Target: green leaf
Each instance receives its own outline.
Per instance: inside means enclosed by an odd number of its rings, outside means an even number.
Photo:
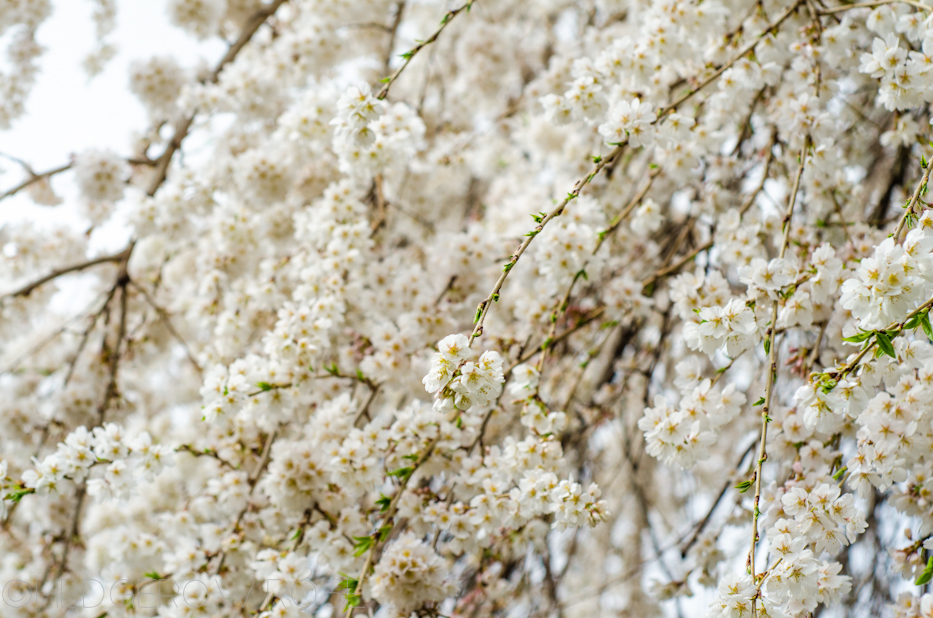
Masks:
[[[741,482],[734,487],[739,490],[740,493],[746,493],[753,483],[750,479],[745,481]]]
[[[374,545],[374,538],[370,536],[366,536],[362,537],[353,537],[353,539],[358,542],[354,545],[354,556],[357,557],[361,556],[369,550]]]
[[[756,401],[753,405],[753,407],[756,407],[764,404],[765,403],[765,399],[766,398],[762,397],[760,399]]]
[[[384,512],[388,510],[392,500],[392,498],[388,497],[383,494],[380,494],[380,498],[375,502],[380,508],[380,512]]]
[[[890,338],[886,333],[878,332],[876,334],[876,340],[882,353],[896,359],[896,354]]]
[[[380,528],[378,532],[379,541],[381,542],[385,541],[388,536],[391,532],[394,526],[390,525],[387,525]]]
[[[602,160],[602,157],[600,156],[594,156],[592,157],[594,165],[595,164],[599,164]]]
[[[842,467],[841,469],[836,472],[833,476],[833,479],[838,482],[843,476],[846,472],[847,471],[847,467]]]
[[[771,342],[770,337],[766,337],[763,342],[764,348],[765,353],[768,354],[770,353]]]
[[[350,608],[356,607],[361,604],[361,595],[353,592],[348,592],[346,598],[346,604],[344,608],[344,612],[345,611]]]
[[[361,595],[355,592],[359,583],[358,579],[349,576],[341,573],[343,579],[334,591],[347,590],[346,599],[346,604],[343,611],[361,604]]]
[[[915,582],[915,585],[923,585],[929,582],[933,579],[933,556],[931,556],[928,561],[927,565],[922,573]]]
[[[29,495],[35,493],[35,489],[29,488],[20,488],[6,495],[5,498],[10,500],[15,503],[19,502],[24,496]]]
[[[843,341],[854,343],[859,343],[864,341],[871,337],[874,333],[871,331],[862,331],[856,335],[849,337],[843,338]]]
[[[388,83],[391,81],[391,77],[385,77],[380,80],[381,83]]]
[[[922,328],[924,332],[931,341],[933,341],[933,327],[931,324],[928,311],[921,314],[921,319],[920,323]]]
[[[258,381],[257,386],[263,392],[271,390],[273,388],[271,384],[267,382],[259,382]]]
[[[402,467],[388,472],[388,475],[397,477],[405,482],[409,478],[414,471],[414,467]]]
[[[158,572],[152,571],[144,574],[145,577],[155,580],[159,580],[163,578],[157,573]]]
[[[916,329],[919,326],[921,318],[921,313],[914,316],[904,324],[904,328],[910,330]]]

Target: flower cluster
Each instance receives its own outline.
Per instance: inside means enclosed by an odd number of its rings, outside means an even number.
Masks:
[[[41,496],[60,493],[73,483],[86,482],[88,494],[96,497],[127,496],[139,480],[152,480],[166,465],[173,465],[171,450],[163,445],[153,444],[151,436],[145,431],[132,440],[125,439],[122,428],[110,422],[89,432],[84,426],[79,427],[58,445],[57,451],[36,462],[35,467],[22,472],[23,487]],[[102,476],[91,477],[90,468],[104,464]]]
[[[669,614],[680,596],[683,613],[738,618],[857,614],[933,577],[933,322],[933,207],[929,198],[933,29],[926,3],[781,0],[470,2],[371,0],[163,0],[160,10],[213,61],[186,57],[156,36],[153,57],[129,63],[129,88],[149,113],[123,152],[88,148],[46,170],[5,150],[0,199],[12,214],[0,229],[0,517],[0,587],[13,579],[38,583],[30,615],[59,615],[56,578],[99,579],[112,587],[96,614],[145,609],[157,577],[190,582],[182,594],[157,600],[158,616],[502,615]],[[20,117],[38,69],[50,1],[0,0],[0,30],[8,58],[0,72],[0,130]],[[90,73],[100,72],[126,34],[113,0],[94,0]],[[931,613],[929,600],[905,593],[889,611],[905,617]]]
[[[76,180],[82,195],[86,199],[93,202],[104,201],[112,202],[120,200],[123,196],[128,172],[125,162],[113,151],[88,150],[76,156],[74,165]]]
[[[407,616],[426,602],[438,603],[454,593],[455,585],[449,577],[443,561],[430,547],[410,533],[406,533],[393,542],[389,544],[375,568],[372,578],[372,596],[381,603],[390,605],[398,616]]]
[[[871,51],[861,54],[859,71],[879,80],[878,102],[889,110],[906,110],[930,101],[928,92],[931,81],[929,48],[930,30],[925,20],[915,13],[897,14],[890,7],[882,6],[874,10],[866,20],[866,26],[876,35],[871,46]],[[911,50],[912,44],[922,47],[922,51]]]
[[[130,70],[130,89],[140,100],[153,118],[169,118],[175,110],[175,103],[187,81],[185,73],[181,66],[171,57],[154,57],[145,62],[137,61],[132,64]]]
[[[746,303],[738,299],[732,299],[723,307],[718,306],[704,307],[698,310],[697,315],[699,322],[693,321],[685,322],[683,332],[685,340],[690,349],[704,352],[712,357],[716,351],[722,349],[726,355],[733,358],[746,350],[754,344],[753,335],[757,333],[758,328],[753,310],[748,307]]]
[[[719,428],[733,421],[746,402],[746,397],[731,384],[722,389],[713,385],[710,379],[700,380],[688,377],[696,365],[690,361],[683,361],[676,367],[680,377],[681,398],[679,403],[670,402],[662,395],[655,396],[654,407],[646,408],[643,416],[638,422],[639,429],[644,432],[648,453],[668,464],[676,464],[683,468],[691,468],[699,461],[707,460],[710,455],[709,447],[716,443],[719,435]]]
[[[504,378],[501,357],[496,351],[485,351],[477,361],[469,361],[470,356],[469,339],[463,335],[451,335],[438,342],[438,350],[432,358],[430,371],[422,380],[426,390],[437,395],[435,407],[440,410],[448,410],[454,408],[467,411],[474,406],[484,407],[494,402],[499,396]]]
[[[882,329],[891,322],[897,322],[913,308],[928,297],[933,289],[933,259],[930,254],[933,249],[933,236],[929,231],[933,226],[933,216],[926,212],[919,223],[919,227],[910,231],[902,244],[898,244],[890,237],[877,246],[872,256],[861,260],[853,278],[846,280],[842,287],[841,303],[858,321],[857,325],[864,330]]]

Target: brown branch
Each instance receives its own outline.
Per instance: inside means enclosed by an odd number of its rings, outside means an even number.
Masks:
[[[466,3],[455,9],[448,11],[444,16],[438,29],[426,40],[418,42],[416,46],[403,54],[404,62],[395,72],[384,80],[384,85],[378,94],[376,98],[381,100],[386,98],[391,86],[408,66],[414,57],[425,47],[435,42],[441,33],[454,18],[463,11],[469,12],[475,0],[468,0]],[[397,18],[401,15],[402,8],[400,5]]]
[[[758,195],[762,191],[769,174],[771,165],[773,161],[773,149],[776,139],[776,135],[774,130],[765,151],[766,153],[761,179],[753,192],[747,196],[740,208],[739,212],[742,216],[750,209]]]
[[[370,225],[371,230],[370,237],[373,237],[386,222],[386,216],[387,202],[384,195],[383,188],[383,178],[381,174],[377,174],[374,178],[372,193],[375,210],[373,218]]]
[[[698,254],[711,248],[713,244],[712,239],[695,249],[688,254],[686,254],[670,265],[659,270],[643,282],[645,288],[660,279],[674,273],[687,263],[694,259]]]
[[[361,596],[366,577],[371,567],[378,559],[377,550],[382,544],[378,539],[391,537],[398,523],[393,520],[398,510],[398,503],[414,473],[419,469],[432,454],[441,437],[440,431],[437,436],[431,439],[416,461],[412,463],[409,472],[402,478],[398,489],[391,499],[382,518],[383,524],[382,528],[376,530],[373,534],[374,540],[370,547],[363,566],[357,578],[357,584],[352,590],[348,589],[347,595]],[[353,608],[349,603],[345,616],[349,618],[352,614]],[[449,421],[454,422],[461,416],[458,410]],[[381,531],[386,526],[390,527],[388,533],[383,537]]]
[[[67,563],[70,549],[74,541],[78,538],[80,525],[80,516],[86,492],[86,484],[81,483],[76,490],[76,503],[70,526],[67,531],[62,530],[63,540],[63,548],[61,557],[55,569],[57,573],[50,579],[57,580],[64,573],[67,567]],[[37,586],[36,593],[41,594],[42,589],[49,578],[52,569],[50,566],[45,572],[40,584]],[[43,603],[42,610],[46,609],[51,603],[55,597],[55,592],[54,587]]]
[[[118,392],[117,381],[121,351],[125,344],[126,340],[127,306],[127,285],[129,281],[124,264],[114,286],[119,288],[121,293],[120,314],[115,345],[111,351],[106,344],[106,334],[104,338],[104,348],[106,360],[109,365],[109,377],[104,397],[98,408],[98,425],[102,425],[107,411],[111,402]]]
[[[766,336],[768,355],[766,370],[767,374],[763,406],[760,414],[761,418],[760,440],[757,460],[754,474],[755,492],[753,500],[752,531],[747,564],[753,583],[757,583],[757,575],[755,563],[755,551],[759,537],[758,532],[759,506],[761,491],[762,466],[767,458],[766,446],[768,425],[771,421],[769,414],[772,408],[774,387],[777,376],[777,348],[776,335],[779,300],[772,301],[770,324]],[[799,164],[782,222],[783,235],[779,255],[780,259],[784,257],[790,241],[791,220],[806,162],[807,153],[810,145],[810,138],[808,134],[799,156]],[[757,597],[753,597],[751,606],[753,616],[755,612]]]
[[[37,174],[29,172],[31,175],[17,185],[0,194],[0,201],[12,196],[25,189],[35,183],[49,178],[72,168],[73,163],[69,163]]]
[[[367,399],[354,418],[353,424],[354,428],[358,426],[360,420],[365,417],[369,421],[370,419],[369,410],[374,400],[378,394],[381,385],[377,384],[371,388],[371,391]]]
[[[389,34],[389,40],[384,58],[383,67],[383,73],[386,74],[389,72],[392,53],[395,43],[397,34],[403,15],[406,3],[406,0],[400,0],[396,5],[396,10],[392,25],[391,27],[386,29]]]
[[[254,13],[246,22],[238,38],[228,49],[226,53],[216,66],[205,83],[216,83],[225,67],[235,59],[238,54],[258,30],[287,0],[273,0],[270,4]],[[155,175],[147,191],[148,196],[153,196],[166,179],[169,166],[176,151],[179,150],[193,123],[196,112],[181,121],[162,154],[154,161]]]
[[[279,429],[278,427],[269,434],[264,444],[259,463],[253,473],[248,478],[249,489],[248,496],[250,498],[257,483],[269,461],[271,456],[271,447],[278,435]],[[248,502],[240,511],[230,528],[232,532],[237,529],[250,506]],[[219,554],[219,558],[213,572],[215,576],[220,573],[226,558],[226,550],[222,550]]]
[[[914,214],[913,211],[921,195],[925,190],[930,177],[931,171],[933,168],[933,163],[927,162],[924,172],[920,181],[916,187],[914,192],[905,210],[904,214],[901,218],[893,235],[895,243],[900,243],[900,236],[909,218]]]
[[[109,290],[102,306],[91,318],[91,322],[82,334],[82,337],[76,350],[73,358],[69,364],[69,367],[62,385],[63,390],[67,386],[71,379],[81,354],[82,353],[97,322],[103,314],[108,308],[117,290],[117,286],[113,285]]]
[[[182,347],[189,361],[196,370],[199,375],[203,375],[202,369],[197,361],[194,357],[188,345],[184,339],[173,326],[171,322],[170,317],[166,311],[156,304],[150,295],[144,288],[134,281],[129,282],[136,290],[140,292],[145,300],[156,312],[165,325],[167,329]]]
[[[600,317],[605,313],[606,307],[599,307],[588,314],[576,322],[574,326],[561,333],[553,338],[551,345],[554,345],[562,341],[574,333]],[[506,372],[506,376],[518,365],[525,362],[538,354],[542,350],[540,345],[526,352],[514,363],[510,366]]]
[[[711,519],[714,512],[731,486],[734,481],[734,473],[725,483],[705,516],[694,526],[690,535],[681,547],[681,557],[686,557],[688,552],[696,542],[703,531]],[[734,469],[736,471],[742,468],[742,463],[755,446],[755,441],[752,441],[742,454]]]
[[[596,157],[594,166],[587,175],[576,182],[573,188],[558,205],[544,216],[511,256],[489,294],[479,304],[474,328],[470,337],[471,347],[475,338],[482,335],[484,322],[492,303],[498,301],[499,293],[505,280],[531,242],[552,219],[561,215],[570,201],[579,197],[583,190],[603,169],[617,161],[627,145],[627,141],[623,141],[604,157]],[[764,36],[780,27],[799,7],[805,0],[797,0],[734,56],[696,86],[659,111],[655,119],[651,124],[656,124],[719,77],[725,71],[754,49]]]
[[[232,470],[239,470],[239,468],[219,455],[214,449],[206,449],[200,451],[187,444],[182,444],[174,449],[175,452],[186,452],[195,457],[209,457],[214,459]]]
[[[118,253],[99,257],[77,264],[57,269],[45,276],[26,285],[19,289],[0,297],[0,301],[19,296],[27,296],[32,293],[35,289],[61,276],[75,272],[79,272],[96,265],[107,263],[116,263],[121,262],[125,263],[128,259],[133,247],[133,242],[127,248]]]

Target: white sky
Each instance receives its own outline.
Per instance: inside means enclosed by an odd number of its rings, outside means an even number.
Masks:
[[[132,133],[148,128],[147,116],[142,106],[128,90],[128,66],[134,60],[169,54],[175,56],[183,66],[192,67],[203,57],[215,62],[226,46],[218,39],[202,44],[168,22],[165,0],[117,0],[117,28],[108,38],[118,47],[117,56],[109,62],[103,72],[90,81],[82,67],[83,59],[96,48],[95,29],[91,16],[94,2],[90,0],[53,0],[54,13],[38,30],[38,41],[48,50],[40,59],[40,74],[27,103],[27,114],[15,121],[10,131],[0,131],[0,152],[18,157],[30,163],[37,172],[66,164],[71,154],[90,148],[109,148],[121,154],[128,154]],[[25,196],[16,196],[0,203],[0,223],[23,218],[46,221],[79,221],[75,214],[74,202],[77,194],[67,173],[53,181],[53,187],[67,202],[55,208],[37,207]],[[23,180],[24,174],[17,164],[0,159],[0,191],[8,188]],[[6,37],[0,37],[0,48],[6,48]]]

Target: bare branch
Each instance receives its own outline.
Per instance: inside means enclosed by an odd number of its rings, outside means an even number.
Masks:
[[[108,263],[118,263],[127,261],[132,250],[134,243],[131,243],[127,248],[118,253],[99,257],[77,264],[57,269],[45,276],[1,297],[0,301],[19,296],[27,296],[32,293],[35,289],[61,276],[75,272],[79,272],[91,267],[101,264]]]
[[[237,40],[233,43],[207,79],[207,83],[216,83],[227,64],[231,63],[258,30],[287,0],[273,0],[269,5],[259,10],[246,22]],[[181,121],[176,128],[174,133],[162,154],[154,163],[155,175],[147,191],[148,196],[153,196],[165,181],[170,163],[176,151],[180,148],[194,121],[194,115],[190,115]]]
[[[69,163],[37,174],[32,174],[17,185],[6,191],[0,194],[0,201],[12,196],[27,188],[33,184],[56,175],[72,168],[73,163]]]

